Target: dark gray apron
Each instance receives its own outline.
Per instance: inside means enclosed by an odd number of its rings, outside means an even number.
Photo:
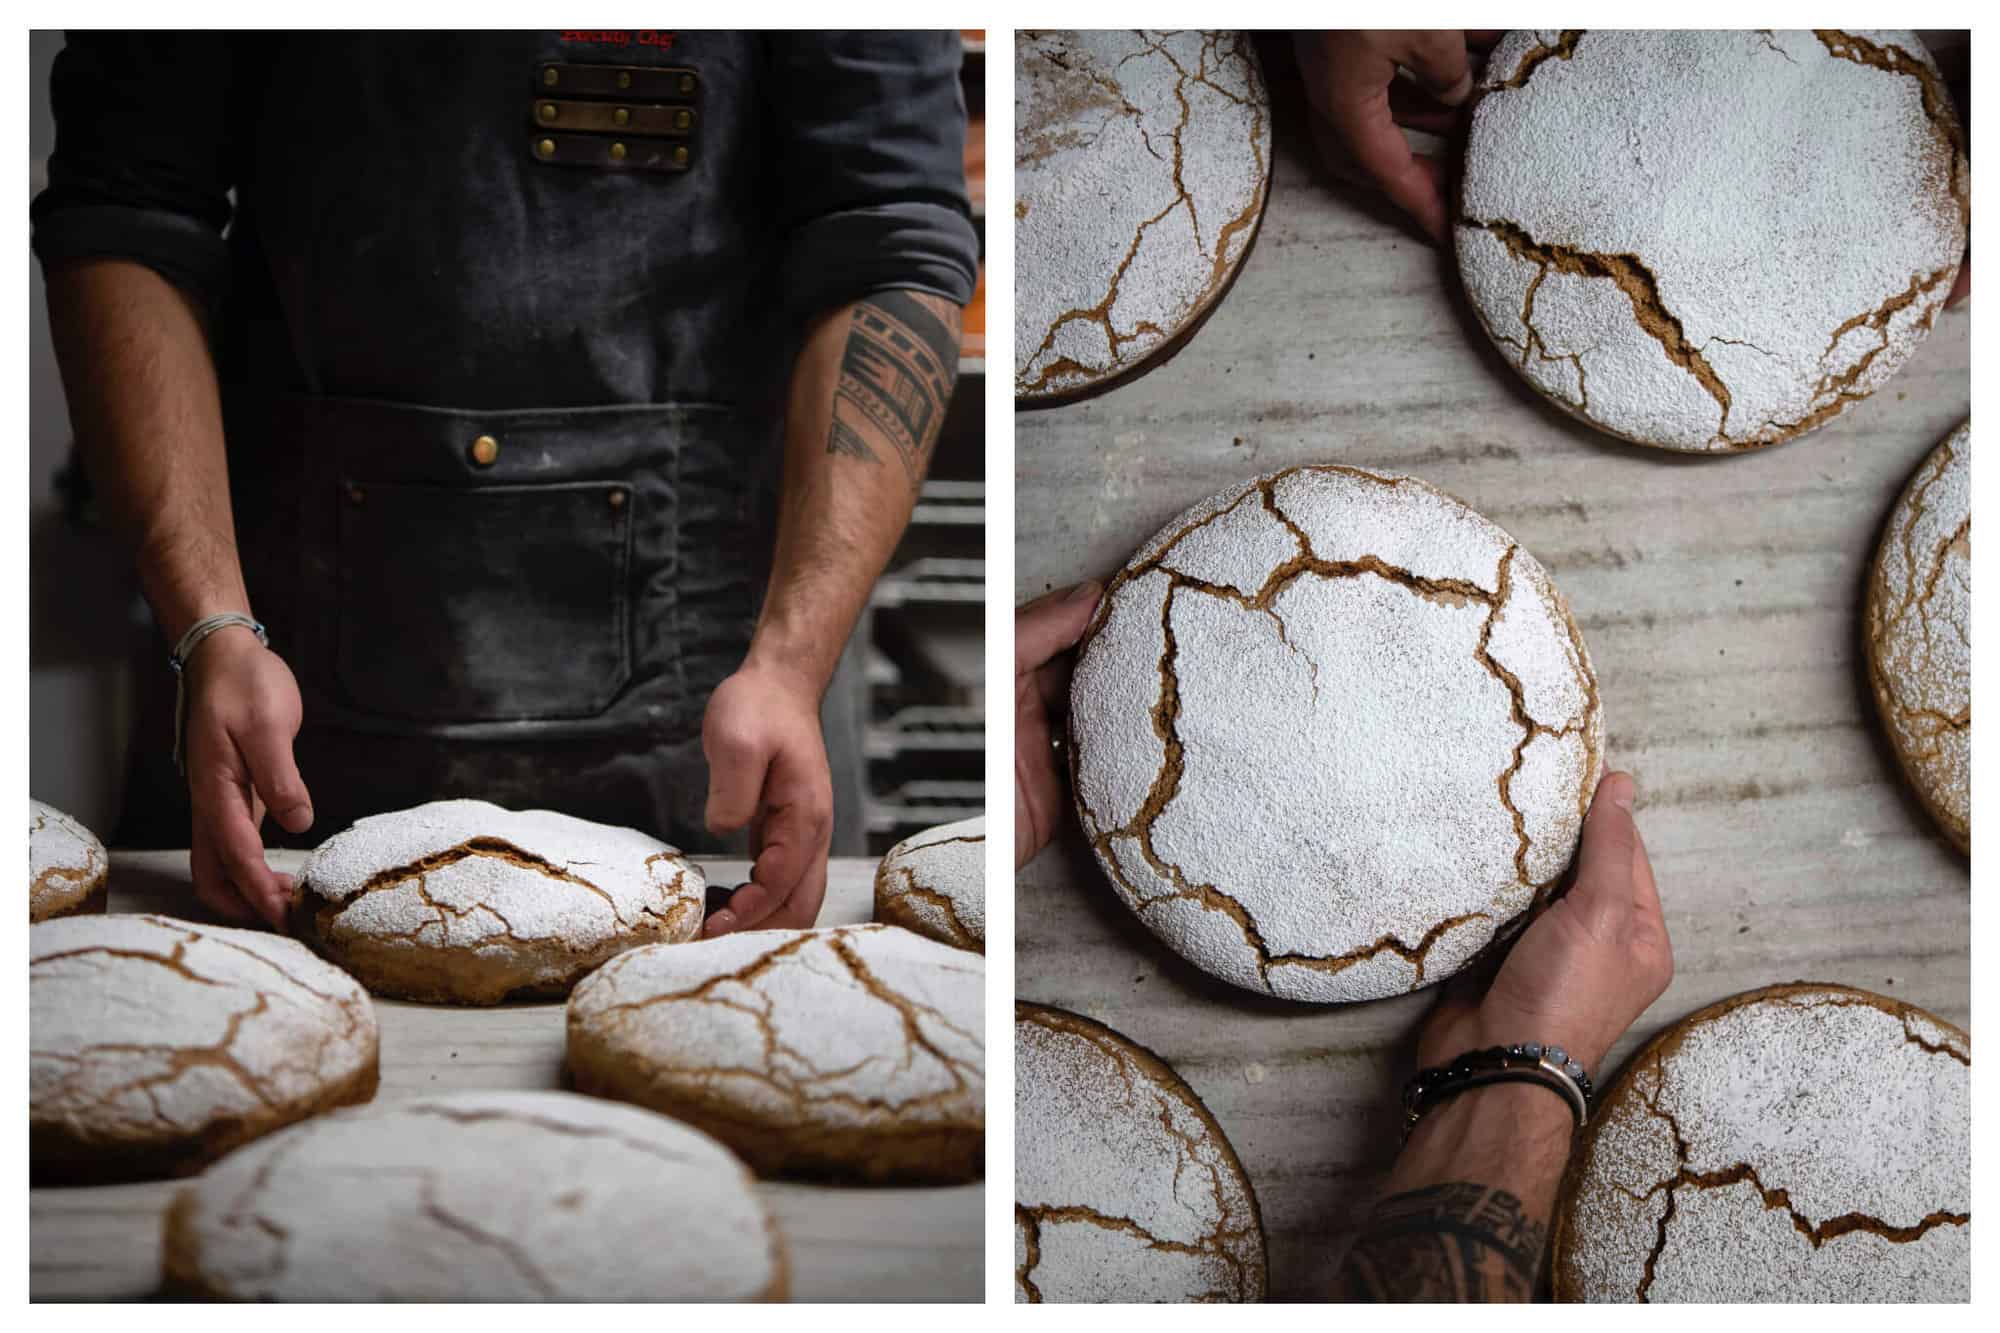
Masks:
[[[708,779],[698,740],[708,694],[741,663],[766,579],[773,535],[784,383],[797,345],[771,290],[780,238],[770,229],[756,35],[692,34],[669,49],[577,49],[546,33],[330,35],[274,48],[265,106],[232,240],[244,341],[225,353],[234,509],[253,605],[300,682],[307,722],[296,751],[318,813],[311,843],[366,813],[466,795],[646,828],[685,846],[714,846],[700,826]],[[560,101],[557,122],[596,124],[617,108],[680,133],[629,139],[552,134],[544,101],[580,87],[616,94]],[[149,760],[134,789],[168,800],[180,783]],[[163,756],[167,734],[141,718],[141,747]]]

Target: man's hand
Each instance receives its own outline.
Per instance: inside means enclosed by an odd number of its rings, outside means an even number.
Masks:
[[[1299,34],[1296,47],[1311,109],[1311,130],[1327,166],[1337,178],[1380,190],[1434,240],[1443,243],[1448,233],[1444,167],[1436,158],[1414,152],[1402,131],[1406,128],[1442,135],[1454,126],[1473,89],[1472,51],[1488,48],[1498,39],[1498,32],[1373,30]],[[1399,68],[1409,72],[1409,81],[1398,77]]]
[[[832,784],[819,715],[819,691],[806,678],[748,662],[712,694],[703,723],[703,748],[711,771],[705,821],[710,832],[723,833],[750,826],[753,863],[750,882],[733,891],[727,906],[710,914],[704,925],[704,938],[748,928],[803,929],[815,924],[825,893],[832,828]]]
[[[1095,612],[1101,589],[1094,581],[1042,595],[1016,609],[1016,812],[1016,869],[1030,861],[1052,838],[1067,807],[1064,769],[1054,748],[1055,720],[1066,707],[1070,664],[1069,655]]]
[[[1651,866],[1630,809],[1636,789],[1629,774],[1615,772],[1604,776],[1584,825],[1573,886],[1538,915],[1515,942],[1483,997],[1451,988],[1427,1022],[1420,1041],[1419,1062],[1427,1066],[1445,1062],[1468,1050],[1525,1041],[1561,1046],[1596,1078],[1609,1048],[1665,990],[1673,977],[1672,951]]]
[[[186,667],[187,706],[185,756],[192,812],[191,867],[196,897],[228,920],[243,921],[256,917],[282,929],[292,889],[291,878],[268,868],[259,828],[267,809],[288,832],[302,833],[314,822],[310,796],[295,764],[292,744],[301,726],[302,706],[296,681],[281,657],[262,646],[246,628],[232,627],[216,631],[196,646]]]

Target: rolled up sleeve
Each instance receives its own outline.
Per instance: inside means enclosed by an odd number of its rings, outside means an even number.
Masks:
[[[71,33],[53,65],[50,94],[57,131],[46,186],[31,205],[33,251],[45,268],[82,258],[123,258],[153,268],[211,312],[218,309],[227,288],[228,256],[223,234],[231,216],[230,190],[234,183],[230,128],[236,70],[230,40],[216,33]]]
[[[958,75],[963,54],[955,31],[930,32],[785,34],[772,37],[780,153],[776,186],[787,237],[783,270],[786,304],[795,317],[806,318],[883,289],[922,290],[964,305],[974,293],[980,246],[971,218],[962,165],[967,114]]]

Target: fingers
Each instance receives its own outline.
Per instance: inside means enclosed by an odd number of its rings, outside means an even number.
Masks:
[[[228,881],[206,837],[197,825],[190,854],[190,866],[195,894],[198,900],[227,922],[248,923],[256,920],[256,913]]]
[[[1473,78],[1464,35],[1458,30],[1431,30],[1402,34],[1399,42],[1388,52],[1433,96],[1451,108],[1464,104],[1472,89]]]
[[[1436,168],[1414,152],[1394,118],[1390,103],[1387,78],[1378,78],[1364,88],[1355,77],[1341,73],[1341,65],[1355,66],[1358,57],[1338,54],[1332,59],[1332,77],[1339,80],[1328,103],[1326,120],[1357,168],[1429,235],[1442,242],[1447,234],[1447,211]]]
[[[276,726],[257,725],[239,738],[239,744],[248,766],[254,789],[271,815],[290,833],[301,833],[310,828],[313,818],[310,796],[296,765],[292,745],[292,737]]]
[[[1039,669],[1053,658],[1074,647],[1088,625],[1097,605],[1102,589],[1098,583],[1088,580],[1065,589],[1060,589],[1026,603],[1017,610],[1015,641],[1016,672],[1019,676]]]
[[[750,723],[738,714],[719,719],[712,711],[703,729],[703,749],[710,775],[704,818],[707,829],[712,833],[731,833],[747,825],[756,814],[770,760],[768,742],[749,729]]]
[[[830,779],[823,754],[781,749],[770,764],[767,792],[763,794],[750,881],[732,895],[727,906],[704,922],[703,937],[762,927],[803,928],[816,920],[823,899],[832,827],[832,796]]]
[[[269,924],[282,928],[288,904],[289,886],[264,860],[264,850],[258,829],[259,815],[246,774],[230,771],[210,762],[195,769],[190,776],[190,795],[196,826],[193,843],[204,851],[204,863],[195,863],[197,895],[221,911],[216,899],[231,896],[241,899]]]
[[[1602,778],[1582,830],[1575,883],[1564,901],[1571,904],[1594,934],[1611,921],[1630,911],[1636,898],[1633,880],[1636,867],[1646,859],[1631,812],[1636,786],[1628,773],[1612,772]]]

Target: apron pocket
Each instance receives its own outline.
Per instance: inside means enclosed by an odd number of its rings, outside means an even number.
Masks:
[[[431,723],[579,718],[598,714],[612,703],[631,675],[629,590],[634,506],[628,485],[612,481],[482,486],[426,485],[350,480],[340,501],[336,676],[351,705],[369,713]]]

